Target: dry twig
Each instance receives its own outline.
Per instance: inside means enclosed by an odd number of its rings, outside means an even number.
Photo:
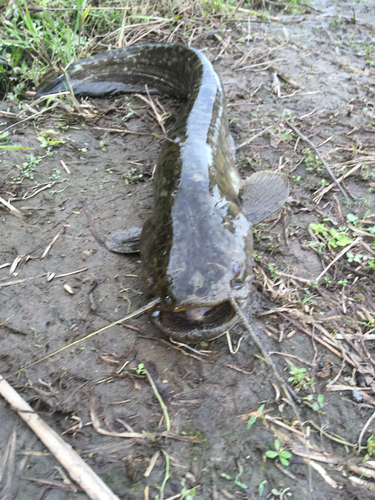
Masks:
[[[320,153],[315,144],[302,134],[290,121],[286,120],[285,121],[289,127],[293,129],[296,134],[300,136],[303,141],[308,143],[314,150],[317,154],[320,160],[324,165],[326,169],[336,185],[340,190],[347,200],[349,197],[348,195],[341,185],[337,180],[331,169],[327,163],[323,158]]]

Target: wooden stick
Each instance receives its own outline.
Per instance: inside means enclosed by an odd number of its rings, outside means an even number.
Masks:
[[[91,500],[119,500],[119,497],[114,494],[103,481],[99,478],[87,464],[60,436],[51,428],[47,424],[32,408],[10,385],[0,374],[0,394],[29,426],[51,452],[59,462],[69,473],[72,479],[84,490]]]

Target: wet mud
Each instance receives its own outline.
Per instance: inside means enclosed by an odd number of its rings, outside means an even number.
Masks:
[[[265,457],[277,438],[289,448],[293,442],[303,446],[298,437],[269,420],[258,418],[249,430],[246,423],[261,406],[293,427],[295,416],[282,394],[275,403],[275,377],[240,323],[231,331],[234,343],[244,333],[238,354],[230,354],[226,337],[193,348],[205,352],[198,354],[170,343],[154,327],[147,314],[113,327],[17,374],[19,369],[144,306],[138,253],[126,256],[109,252],[103,242],[113,230],[142,225],[152,211],[152,172],[163,142],[155,137],[111,132],[107,129],[123,127],[143,133],[161,132],[142,101],[132,96],[87,101],[96,117],[69,115],[64,111],[13,127],[12,143],[35,148],[30,151],[8,152],[0,156],[2,197],[18,198],[11,203],[25,215],[20,219],[1,209],[0,266],[21,257],[15,271],[9,276],[10,266],[0,268],[0,372],[42,416],[66,440],[121,499],[144,499],[147,484],[151,500],[160,494],[168,454],[170,472],[163,498],[177,498],[183,488],[196,488],[195,500],[256,499],[264,487],[263,496],[288,488],[285,498],[302,499],[310,497],[329,499],[375,498],[347,479],[350,474],[338,464],[322,464],[337,486],[329,485],[313,467],[309,469],[303,457],[294,454],[287,468]],[[291,195],[285,208],[255,230],[255,264],[253,293],[246,313],[267,351],[293,355],[308,361],[307,372],[316,381],[313,394],[324,394],[325,404],[321,413],[299,404],[301,421],[314,421],[317,427],[356,444],[360,430],[374,411],[372,404],[355,402],[350,392],[326,392],[326,383],[337,375],[343,360],[312,339],[285,316],[267,313],[273,309],[294,306],[309,316],[314,306],[304,310],[304,281],[273,280],[269,265],[281,272],[311,281],[318,276],[327,264],[309,245],[308,225],[329,217],[342,225],[346,213],[374,211],[374,120],[375,68],[366,63],[366,50],[374,36],[373,7],[368,3],[341,2],[328,7],[315,2],[310,14],[290,16],[272,12],[279,20],[231,23],[226,50],[215,40],[201,39],[194,46],[204,50],[222,79],[228,100],[230,128],[237,147],[272,124],[274,128],[237,150],[236,161],[242,178],[267,167],[290,174]],[[10,499],[83,500],[87,495],[63,484],[57,462],[5,402],[0,399],[0,464],[5,463],[5,450],[13,431],[17,437]],[[369,203],[349,205],[335,187],[317,205],[313,200],[315,190],[331,181],[324,168],[308,172],[303,151],[309,146],[291,133],[285,120],[292,121],[316,146],[327,141],[319,150],[331,165],[351,161],[355,147],[369,156],[369,169],[360,168],[343,182],[351,196]],[[186,442],[156,436],[165,430],[164,414],[149,382],[138,367],[141,363],[148,369],[167,408],[173,433],[198,442]],[[313,446],[349,457],[355,454],[306,423]],[[93,408],[106,431],[155,432],[155,439],[127,439],[99,434],[92,424]],[[170,115],[165,126],[170,129],[184,104],[160,95],[158,99]],[[64,142],[52,148],[51,157],[38,139],[44,131],[54,129]],[[31,169],[33,179],[25,177],[17,185],[21,167],[30,153],[41,161]],[[289,377],[290,357],[271,355],[285,380]],[[317,293],[322,315],[336,309],[324,294]],[[292,303],[285,289],[292,286],[299,289],[301,303]],[[281,96],[272,92],[274,66],[278,70]],[[154,454],[162,449],[150,474],[144,476]],[[1,109],[17,112],[17,103],[3,103]],[[59,488],[36,482],[35,478],[58,482]],[[250,62],[234,67],[251,48]],[[324,365],[328,370],[326,379],[316,375]],[[1,116],[2,129],[15,123]],[[366,433],[366,440],[375,430],[372,423]],[[350,378],[353,370],[347,366],[344,375]]]

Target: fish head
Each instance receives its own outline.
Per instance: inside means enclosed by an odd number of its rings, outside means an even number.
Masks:
[[[158,214],[146,222],[142,235],[147,244],[141,245],[141,256],[143,264],[144,286],[146,296],[150,298],[160,298],[160,303],[152,314],[152,318],[157,327],[168,337],[183,343],[197,343],[214,339],[222,335],[232,327],[240,319],[232,305],[233,298],[240,307],[245,307],[249,300],[251,293],[253,259],[253,247],[252,226],[267,217],[284,204],[288,195],[288,181],[286,175],[273,172],[257,172],[244,181],[239,191],[238,204],[226,205],[225,212],[228,216],[223,217],[221,212],[215,217],[197,219],[188,213],[188,209],[181,210],[181,215],[173,218],[173,228],[165,219],[161,225]],[[188,230],[189,224],[193,224],[195,228]]]
[[[151,219],[144,229],[147,245],[141,245],[145,294],[149,299],[160,298],[160,302],[152,314],[153,323],[168,337],[183,343],[197,343],[203,341],[209,341],[222,335],[239,320],[231,302],[232,297],[242,306],[247,303],[251,293],[253,240],[251,226],[244,215],[239,210],[231,225],[227,226],[212,219],[209,227],[205,226],[205,237],[193,238],[185,231],[180,239],[168,245],[167,234],[161,236],[156,232]],[[157,239],[164,242],[164,247],[158,246]],[[175,233],[179,234],[178,227],[175,219]],[[181,219],[181,224],[185,226],[186,222]]]

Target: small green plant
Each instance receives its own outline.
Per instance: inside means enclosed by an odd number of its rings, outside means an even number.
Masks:
[[[363,258],[363,255],[361,254],[354,254],[350,252],[347,252],[346,254],[349,263],[353,263],[352,262],[360,264]]]
[[[362,177],[364,180],[368,180],[370,179],[372,174],[372,170],[371,169],[370,170],[368,165],[362,165],[361,170]]]
[[[315,411],[318,411],[322,409],[324,405],[324,396],[323,394],[319,394],[317,397],[317,399],[314,403],[314,395],[311,394],[305,398],[304,397],[304,401]]]
[[[290,138],[290,133],[286,130],[280,130],[279,135],[279,136],[283,141],[287,142]]]
[[[16,178],[13,178],[14,181],[19,181],[23,177],[29,178],[29,179],[33,180],[34,178],[34,174],[35,168],[40,162],[42,158],[40,157],[36,158],[32,155],[28,155],[26,158],[27,161],[22,163],[22,165],[20,168],[20,176]]]
[[[139,363],[137,367],[138,368],[132,368],[132,370],[134,370],[137,374],[138,375],[145,375],[146,372],[145,371],[144,363]]]
[[[259,416],[252,416],[247,423],[247,429],[250,429],[251,427],[256,421],[258,417]],[[257,411],[257,412],[259,415],[263,412],[265,405],[263,405],[265,404],[261,405]]]
[[[329,231],[327,227],[324,224],[320,223],[318,224],[310,224],[310,227],[313,231],[315,235],[319,235],[319,234],[323,236],[323,238],[328,238],[329,236]]]
[[[52,175],[48,178],[51,180],[56,181],[60,178],[61,171],[59,169],[55,168],[54,167]]]
[[[126,173],[125,172],[122,176],[122,178],[124,178],[126,184],[137,184],[137,183],[142,181],[143,179],[143,175],[137,173],[137,169],[136,168],[132,168],[131,170]]]
[[[267,224],[263,223],[259,223],[253,227],[253,232],[255,239],[259,242],[260,242],[263,236],[263,228],[264,230],[267,226]]]
[[[370,456],[375,457],[375,438],[373,434],[372,436],[368,438],[367,443],[367,450]]]
[[[185,484],[184,482],[180,482],[183,487],[181,491],[181,495],[180,499],[183,500],[193,500],[194,495],[196,494],[196,490],[195,488],[189,489],[187,489]]]
[[[375,456],[375,436],[373,435],[371,435],[367,440],[367,452],[363,460],[363,462],[365,462],[371,458],[374,458]]]
[[[271,273],[271,277],[273,277],[273,278],[278,276],[277,272],[276,271],[277,267],[270,263],[268,263],[268,268]]]
[[[356,215],[349,213],[346,217],[349,222],[353,223],[353,225],[357,225],[358,221],[358,217]]]
[[[314,156],[309,148],[306,148],[304,152],[307,156],[306,156],[304,161],[306,165],[306,169],[308,172],[315,170],[313,169],[322,165],[322,162],[319,161],[317,156]]]
[[[290,489],[289,487],[282,490],[278,490],[275,488],[272,489],[271,492],[274,496],[278,497],[279,500],[284,500],[284,496]]]
[[[166,466],[165,475],[162,483],[161,486],[157,485],[156,486],[159,490],[160,491],[160,495],[156,495],[155,500],[164,500],[164,489],[167,482],[170,476],[170,461],[168,453],[163,449],[160,451],[162,451],[165,457],[166,462]]]
[[[280,446],[280,441],[276,439],[274,443],[274,445],[275,451],[271,450],[266,451],[265,455],[269,458],[274,459],[278,458],[280,461],[282,465],[287,466],[289,465],[289,461],[288,459],[292,457],[292,453],[283,450]]]
[[[340,232],[333,228],[330,228],[330,233],[333,237],[329,240],[329,244],[332,248],[336,248],[338,246],[344,247],[348,245],[353,242],[353,239],[349,237],[346,233],[347,232],[347,228],[338,228],[341,230]]]
[[[307,373],[306,372],[306,368],[297,368],[292,364],[289,372],[292,376],[288,378],[288,382],[290,382],[296,389],[297,390],[306,389],[308,385],[314,385],[314,379],[309,377]]]
[[[259,496],[263,496],[264,490],[264,486],[268,483],[267,480],[265,480],[261,482],[258,489],[259,493]]]
[[[61,144],[65,143],[64,139],[59,136],[58,132],[55,131],[51,129],[50,129],[43,132],[42,133],[38,138],[40,142],[41,147],[46,148],[59,146]]]
[[[241,465],[239,469],[239,473],[238,474],[235,478],[234,481],[234,485],[236,485],[240,487],[240,488],[247,489],[248,487],[247,485],[239,481],[239,479],[243,472],[243,466]],[[231,480],[232,478],[231,476],[225,473],[221,473],[221,477],[225,478],[227,480]]]
[[[254,356],[258,359],[263,360],[261,361],[265,362],[268,366],[269,364],[268,360],[264,357],[260,355],[255,354]]]
[[[252,254],[252,256],[254,260],[254,261],[259,262],[261,261],[263,254],[263,252],[259,252],[255,251]]]
[[[334,228],[328,229],[326,225],[322,223],[316,224],[310,224],[310,228],[314,231],[315,235],[320,235],[327,240],[329,245],[333,248],[340,247],[344,247],[348,245],[353,242],[353,239],[348,236],[348,228],[344,226],[339,228],[339,230]]]
[[[311,302],[311,299],[318,296],[315,294],[313,294],[309,295],[307,291],[306,294],[303,300],[302,299],[302,304],[304,305],[310,303],[315,304],[316,306],[316,302]]]
[[[368,264],[369,269],[374,272],[375,272],[375,259],[370,259],[372,260],[369,260],[367,264]]]
[[[294,111],[287,108],[283,110],[281,116],[280,115],[281,120],[289,120],[293,125],[294,123]]]
[[[239,481],[239,479],[243,472],[243,466],[241,465],[239,469],[239,472],[234,481],[234,484],[240,487],[240,488],[247,489],[248,486],[245,484]]]

